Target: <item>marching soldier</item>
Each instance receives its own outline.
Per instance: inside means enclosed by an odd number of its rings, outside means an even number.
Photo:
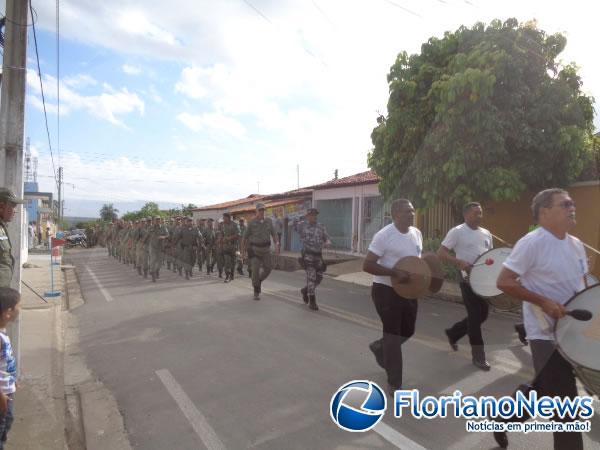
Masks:
[[[149,264],[150,240],[151,234],[151,218],[146,218],[143,223],[144,224],[142,238],[142,266],[143,274],[144,278],[148,278]]]
[[[202,268],[206,260],[206,252],[205,245],[199,245],[197,249],[197,261],[200,273],[202,272]],[[197,219],[197,226],[198,234],[202,237],[202,241],[204,241],[204,236],[206,229],[206,219]]]
[[[240,253],[239,257],[237,261],[237,270],[238,274],[243,276],[244,275],[243,268],[243,264],[244,260],[241,254],[241,241],[238,241],[238,249]],[[244,235],[246,228],[245,222],[243,218],[240,218],[239,221],[240,236],[244,236]]]
[[[222,279],[223,268],[224,264],[223,245],[223,222],[219,221],[217,229],[215,233],[215,256],[218,272],[218,277]]]
[[[137,271],[140,276],[143,274],[142,270],[144,249],[143,240],[145,233],[144,226],[145,222],[145,218],[139,221],[135,235],[135,247],[136,265]]]
[[[239,229],[236,223],[232,221],[230,213],[226,212],[223,215],[223,228],[222,249],[224,261],[224,267],[226,276],[224,282],[226,283],[233,280],[234,276],[236,254],[240,234]]]
[[[215,254],[216,238],[215,231],[213,227],[213,219],[209,218],[207,221],[207,227],[203,235],[205,245],[206,267],[206,271],[207,275],[213,272],[214,268],[215,260],[216,255]]]
[[[260,300],[261,284],[268,276],[272,269],[271,253],[270,248],[272,238],[275,245],[277,254],[279,254],[280,248],[280,244],[272,223],[271,219],[265,217],[265,205],[262,203],[256,203],[256,217],[250,221],[246,229],[242,244],[243,254],[248,256],[250,260],[252,275],[252,281],[254,292],[254,300]],[[260,271],[262,265],[263,271]]]
[[[324,225],[317,222],[317,216],[319,212],[316,208],[311,208],[307,210],[306,221],[298,222],[296,218],[294,222],[294,229],[299,235],[303,246],[302,250],[301,257],[306,274],[306,286],[300,290],[304,303],[309,305],[309,309],[317,310],[316,297],[315,290],[322,280],[324,272],[326,268],[322,255],[322,250],[324,246],[329,246],[331,243]]]
[[[188,281],[192,275],[192,271],[195,263],[195,252],[199,244],[199,238],[197,229],[193,225],[193,219],[190,217],[186,217],[186,225],[180,230],[180,243],[182,250],[182,262],[185,273],[185,277]]]
[[[8,234],[7,225],[13,218],[15,209],[18,204],[23,204],[24,200],[17,198],[13,192],[6,188],[0,188],[0,287],[10,287],[13,274],[15,261],[12,252],[12,245]]]
[[[173,250],[174,262],[176,270],[180,276],[183,276],[182,251],[181,243],[182,221],[182,217],[178,216],[176,219],[176,224],[173,233],[172,244],[173,242]]]
[[[155,282],[159,275],[159,271],[162,263],[163,243],[168,236],[168,232],[165,228],[161,226],[160,217],[156,216],[154,218],[149,240],[150,248],[150,257],[149,268],[153,283]]]

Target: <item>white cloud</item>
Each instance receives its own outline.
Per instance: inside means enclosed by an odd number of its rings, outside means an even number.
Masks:
[[[116,22],[121,29],[127,33],[140,37],[146,38],[147,40],[167,44],[172,46],[178,43],[174,35],[149,20],[144,12],[140,10],[127,10],[119,13]]]
[[[83,75],[69,78],[60,82],[60,107],[61,115],[66,115],[74,111],[83,110],[95,117],[120,126],[125,126],[118,116],[136,112],[143,116],[145,107],[143,100],[136,94],[131,92],[126,88],[116,89],[105,83],[101,86],[104,91],[94,95],[84,95],[77,92],[72,88],[98,84],[90,77]],[[41,98],[41,91],[37,74],[32,70],[27,70],[27,84],[31,91],[27,101],[38,110],[43,111],[43,104]],[[56,100],[57,100],[56,78],[49,75],[44,75],[44,89],[47,112],[55,114],[57,110]]]
[[[137,75],[141,74],[142,70],[140,67],[128,64],[122,64],[122,69],[125,74],[132,75]]]
[[[206,113],[198,115],[195,115],[185,112],[178,114],[177,119],[190,129],[193,131],[198,132],[202,130],[209,129],[220,132],[239,138],[243,137],[246,131],[243,125],[236,120],[219,113]]]

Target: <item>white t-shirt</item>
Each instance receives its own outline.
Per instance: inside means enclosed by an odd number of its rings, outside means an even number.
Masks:
[[[377,263],[382,266],[388,268],[393,268],[399,259],[409,256],[415,256],[420,257],[422,250],[422,235],[419,229],[411,226],[407,233],[401,233],[392,222],[376,233],[372,240],[368,250],[379,257]],[[373,275],[373,282],[387,285],[391,287],[392,285],[390,276],[385,276]]]
[[[480,255],[493,248],[493,241],[491,233],[486,229],[479,227],[475,230],[470,228],[465,222],[449,230],[441,245],[450,250],[454,250],[458,259],[463,260],[472,265]]]
[[[517,242],[507,260],[503,263],[505,267],[519,275],[521,284],[529,290],[564,305],[571,297],[585,287],[583,277],[588,268],[585,250],[580,240],[568,234],[562,241],[544,228],[540,227],[526,235]],[[553,328],[555,320],[546,314],[538,307],[528,302],[523,302],[523,317],[528,339],[534,339],[553,340]]]

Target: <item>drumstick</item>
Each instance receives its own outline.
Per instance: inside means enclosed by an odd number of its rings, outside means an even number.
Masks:
[[[494,234],[490,232],[491,236],[496,239],[502,243],[508,246],[508,247],[512,247],[513,245],[505,241],[499,237]]]
[[[493,265],[495,261],[494,260],[493,258],[487,258],[484,262],[478,263],[471,266],[471,267],[475,267],[483,265]]]
[[[576,310],[566,311],[566,314],[572,317],[577,320],[584,321],[588,321],[592,318],[593,314],[589,310],[581,309],[574,309]]]

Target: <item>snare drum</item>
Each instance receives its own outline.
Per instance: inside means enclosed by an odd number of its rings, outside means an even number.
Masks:
[[[554,328],[554,336],[558,349],[563,356],[573,367],[577,375],[588,391],[600,397],[600,285],[597,284],[582,291],[571,298],[564,307],[568,310],[583,309],[591,311],[593,315],[592,319],[588,321],[580,321],[568,316],[557,321]]]
[[[511,249],[507,247],[499,247],[488,251],[479,256],[475,262],[467,279],[474,293],[486,299],[496,310],[508,311],[520,308],[522,302],[509,296],[497,288],[496,284],[499,275],[503,267],[503,263],[511,253]],[[484,263],[489,259],[494,261],[490,265]]]

